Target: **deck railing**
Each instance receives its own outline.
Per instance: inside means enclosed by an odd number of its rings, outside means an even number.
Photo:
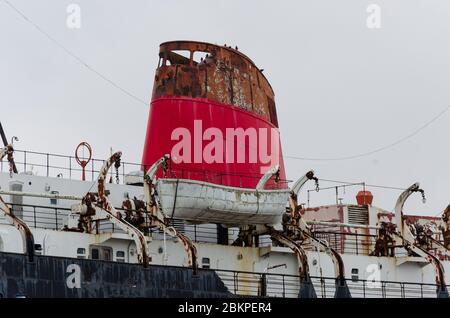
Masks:
[[[293,275],[270,273],[263,273],[217,270],[216,271],[231,293],[238,295],[247,296],[298,298],[300,291],[300,280],[299,276]],[[355,279],[344,279],[353,298],[437,298],[437,285],[430,283],[396,282],[397,281],[372,281],[354,278]],[[311,276],[311,283],[318,298],[334,298],[336,289],[336,279],[332,277],[325,277]],[[450,286],[446,286],[448,290]]]
[[[71,209],[54,206],[31,205],[25,204],[15,204],[7,203],[16,215],[27,223],[31,228],[39,228],[53,230],[62,230],[68,219]],[[171,223],[177,230],[187,235],[193,242],[206,243],[217,243],[218,240],[217,225],[213,224],[188,224],[183,220],[174,218]],[[94,225],[94,232],[102,233],[107,232],[123,232],[112,223],[106,220],[98,222],[98,228]],[[232,245],[239,233],[239,228],[228,228],[228,244]],[[162,238],[163,232],[155,228],[149,230],[145,235],[151,235],[156,239]],[[261,236],[259,242],[259,246],[266,246],[272,244],[269,236]],[[124,215],[124,209],[120,208],[115,208]],[[2,213],[0,219],[3,219]],[[8,221],[4,220],[4,223]],[[148,217],[145,213],[147,219]]]
[[[59,177],[76,180],[81,180],[82,173],[82,169],[78,163],[75,156],[70,156],[50,153],[38,152],[23,150],[14,150],[14,157],[16,166],[19,171],[27,172],[31,171],[36,174],[48,177]],[[260,175],[244,173],[240,174],[232,173],[224,173],[212,170],[185,168],[176,167],[169,164],[168,170],[166,176],[172,178],[201,180],[207,182],[218,184],[230,184],[240,187],[251,182],[256,184],[260,177]],[[122,161],[117,173],[113,167],[110,174],[114,183],[117,174],[121,183],[124,183],[124,178],[131,173],[142,171],[144,167],[142,164]],[[85,168],[86,181],[92,181],[96,180],[104,161],[108,158],[100,159],[92,158]],[[266,189],[282,189],[287,187],[289,180],[270,180],[267,184]],[[5,172],[9,171],[9,163],[3,160],[0,164],[0,171]],[[83,160],[88,158],[79,158]]]
[[[300,289],[299,276],[294,275],[220,270],[216,270],[230,291],[236,295],[255,296],[281,297],[294,298],[298,297]],[[375,282],[357,278],[345,279],[353,297],[380,298],[436,297],[437,286],[433,284],[387,281]],[[14,212],[21,215],[22,219],[31,227],[58,230],[62,228],[71,209],[65,208],[20,204],[10,204]],[[176,228],[187,235],[195,242],[215,242],[217,238],[216,228],[204,224],[196,225],[181,224],[179,219],[174,221]],[[334,297],[336,286],[336,280],[332,277],[322,277],[312,276],[311,281],[316,293],[317,297],[326,298]],[[99,232],[110,231],[120,231],[107,221],[100,223]],[[315,233],[316,237],[327,238],[336,235],[350,235],[346,233]],[[229,233],[229,244],[231,244],[239,229],[232,229]],[[339,250],[339,239],[329,241]],[[154,235],[163,234],[154,228],[150,233]],[[267,236],[267,244],[270,244],[270,238]],[[366,235],[358,234],[365,239]]]
[[[49,177],[61,177],[69,179],[81,180],[82,169],[76,160],[75,156],[70,156],[57,154],[20,150],[15,150],[14,155],[15,163],[18,170],[25,172],[31,171],[39,175]],[[100,159],[92,158],[85,168],[86,180],[93,181],[97,179],[100,170],[104,162],[108,158]],[[123,183],[123,178],[130,173],[141,170],[141,164],[122,161],[121,166],[118,171],[118,174]],[[9,166],[8,162],[2,161],[0,164],[0,171],[5,172],[9,171]],[[116,171],[113,171],[112,175],[114,180],[116,175]],[[80,158],[84,160],[88,158]]]

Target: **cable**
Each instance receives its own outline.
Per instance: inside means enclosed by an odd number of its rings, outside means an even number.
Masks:
[[[373,150],[368,152],[347,156],[332,158],[311,158],[305,157],[289,156],[285,156],[285,158],[300,160],[311,161],[340,161],[353,159],[367,156],[383,151],[401,143],[412,137],[416,135],[438,119],[446,113],[450,108],[450,104],[442,111],[437,115],[416,130],[402,138],[394,142],[379,148]]]
[[[145,105],[149,104],[120,86],[92,67],[79,57],[68,49],[42,29],[42,28],[29,19],[26,15],[13,5],[7,0],[3,0],[6,4],[52,42],[81,64],[83,65],[89,70],[108,83],[133,99]],[[341,161],[359,158],[371,155],[383,151],[399,144],[411,138],[416,135],[442,116],[450,109],[450,105],[436,116],[413,132],[394,142],[368,152],[353,155],[331,158],[317,158],[293,156],[286,156],[284,158],[307,161]]]
[[[323,181],[327,182],[336,183],[347,185],[354,185],[363,184],[367,187],[376,188],[390,189],[395,190],[399,190],[403,191],[407,189],[407,188],[396,187],[390,186],[380,185],[368,184],[364,182],[355,183],[355,182],[338,181],[336,180],[323,179],[319,178],[319,181]]]
[[[101,73],[93,68],[82,59],[64,46],[39,26],[29,19],[26,15],[13,5],[7,0],[3,0],[6,4],[24,19],[43,35],[77,61],[99,77],[117,89],[118,89],[133,99],[143,104],[148,105],[148,103],[133,94],[120,86],[118,84],[111,80]]]

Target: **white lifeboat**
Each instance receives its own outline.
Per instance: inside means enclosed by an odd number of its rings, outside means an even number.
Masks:
[[[161,178],[154,182],[160,210],[167,216],[200,223],[218,223],[226,225],[259,224],[276,224],[281,222],[282,215],[285,212],[291,189],[273,190],[264,190],[265,185],[270,178],[279,171],[278,165],[268,171],[260,180],[255,189],[225,186],[207,182],[187,179]],[[154,175],[158,169],[155,165],[162,164],[161,159],[149,169],[149,177],[154,181]],[[168,154],[164,157],[168,159]]]

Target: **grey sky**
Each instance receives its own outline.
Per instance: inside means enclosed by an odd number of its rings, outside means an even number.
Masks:
[[[314,157],[341,157],[370,151],[395,141],[416,130],[448,106],[450,102],[449,82],[450,78],[450,2],[427,0],[367,1],[363,0],[259,1],[108,1],[104,0],[54,1],[9,1],[53,37],[95,69],[143,100],[150,101],[159,43],[170,40],[187,39],[237,46],[262,69],[274,88],[285,156]],[[16,148],[55,153],[71,154],[79,141],[86,140],[93,146],[95,158],[107,157],[111,146],[124,152],[124,161],[140,162],[149,108],[137,102],[91,72],[40,33],[0,0],[0,87],[0,118],[9,136],[18,135],[21,139]],[[412,138],[388,150],[366,157],[344,161],[303,161],[285,158],[289,179],[294,179],[312,167],[319,177],[405,187],[419,180],[429,199],[424,206],[418,197],[412,197],[407,204],[407,212],[436,215],[450,203],[450,149],[448,140],[450,133],[450,112],[446,112],[440,119]],[[375,197],[374,205],[392,210],[399,191],[371,189]],[[66,8],[72,2],[81,6],[81,29],[66,28]],[[381,5],[381,29],[366,28],[367,6],[370,2]],[[334,203],[334,191],[311,195],[311,204]],[[345,193],[339,193],[345,202],[354,202],[355,189],[348,188]]]

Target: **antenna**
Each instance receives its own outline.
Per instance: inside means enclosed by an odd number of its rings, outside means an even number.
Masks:
[[[1,122],[0,121],[0,133],[3,143],[5,147],[8,145],[7,139],[2,126]]]

